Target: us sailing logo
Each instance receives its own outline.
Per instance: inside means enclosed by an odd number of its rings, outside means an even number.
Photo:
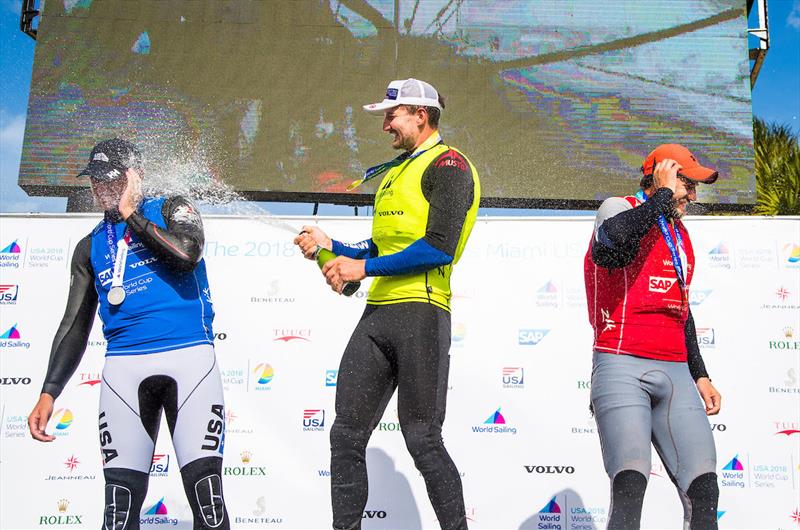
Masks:
[[[325,431],[325,409],[304,409],[302,425],[303,425],[303,431]]]

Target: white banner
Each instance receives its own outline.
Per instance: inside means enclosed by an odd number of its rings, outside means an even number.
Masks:
[[[481,218],[453,277],[453,332],[445,443],[462,475],[470,527],[477,529],[605,529],[610,497],[596,430],[588,410],[592,333],[587,319],[582,266],[592,227],[592,218]],[[331,293],[315,263],[302,259],[287,232],[255,219],[206,217],[206,262],[215,306],[216,350],[226,391],[227,429],[223,479],[232,528],[328,529],[330,525],[329,430],[333,422],[336,377],[340,356],[363,309],[368,281],[351,300]],[[716,441],[720,490],[719,525],[731,529],[797,529],[800,513],[800,225],[798,218],[704,217],[687,220],[698,260],[690,299],[705,363],[724,400],[721,414],[710,418]],[[75,245],[98,221],[96,216],[5,216],[0,217],[0,476],[0,527],[12,529],[101,527],[103,488],[97,421],[99,382],[105,348],[99,319],[95,324],[84,359],[57,402],[48,430],[58,438],[50,444],[35,443],[27,433],[26,416],[37,399],[68,290],[70,256]],[[372,437],[367,453],[371,491],[363,523],[365,529],[439,528],[422,479],[405,449],[394,399]],[[191,528],[191,518],[165,423],[156,446],[148,494],[141,514],[142,528]],[[683,511],[673,485],[655,453],[643,512],[643,528],[680,529]],[[337,239],[357,242],[370,236],[370,218],[284,218],[296,226],[315,222]]]

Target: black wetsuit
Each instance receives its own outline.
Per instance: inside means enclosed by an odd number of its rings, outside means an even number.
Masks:
[[[447,529],[466,529],[467,525],[460,474],[442,443],[441,431],[445,416],[451,334],[450,312],[437,305],[423,302],[403,302],[384,305],[368,304],[343,354],[337,382],[336,419],[331,431],[331,459],[333,518],[334,529],[359,529],[367,500],[368,490],[365,452],[368,441],[394,391],[398,389],[398,417],[407,447],[426,483],[427,491],[441,527]],[[453,152],[446,152],[429,165],[422,177],[422,192],[430,207],[425,236],[420,240],[435,250],[414,248],[396,254],[376,268],[380,275],[394,275],[433,268],[453,261],[465,219],[474,199],[473,176],[468,165],[458,166],[435,163],[440,158],[456,156]],[[355,258],[376,256],[376,248],[368,241],[341,252]],[[334,248],[341,251],[344,246],[337,244]]]

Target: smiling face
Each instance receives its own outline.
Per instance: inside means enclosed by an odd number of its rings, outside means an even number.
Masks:
[[[418,108],[414,113],[409,113],[407,108],[401,105],[385,111],[384,116],[383,131],[393,135],[392,146],[393,148],[407,151],[411,151],[421,143],[420,138],[427,118],[427,114],[424,108]]]

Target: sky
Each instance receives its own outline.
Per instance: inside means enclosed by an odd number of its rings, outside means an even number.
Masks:
[[[65,212],[66,198],[30,197],[16,185],[22,146],[35,45],[35,41],[19,30],[19,16],[21,0],[0,0],[0,212]],[[768,0],[770,48],[752,94],[753,115],[768,122],[789,126],[795,133],[800,133],[800,0]],[[311,205],[267,203],[266,207],[271,213],[289,215],[311,214]],[[351,207],[321,205],[319,215],[349,215],[354,211]],[[485,209],[483,213],[508,214],[515,213],[538,214],[545,212],[532,210],[514,211],[499,209]],[[751,28],[758,26],[754,8],[749,24]],[[574,214],[579,212],[560,212]]]

